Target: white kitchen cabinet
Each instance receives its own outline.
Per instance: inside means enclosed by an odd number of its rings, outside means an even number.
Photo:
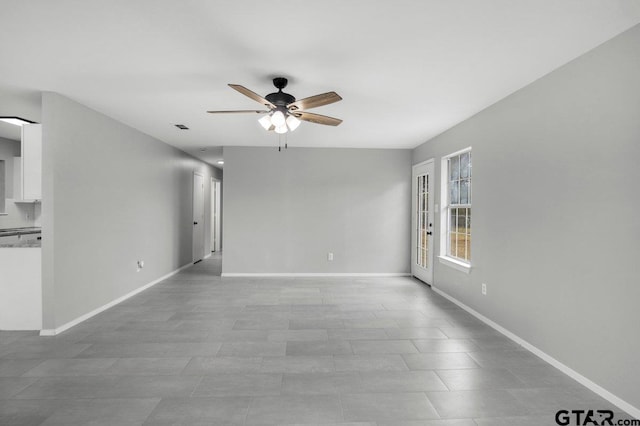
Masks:
[[[15,197],[16,199],[27,200],[41,200],[42,196],[42,124],[27,124],[22,126],[22,143],[21,147],[22,163],[22,190],[21,197]]]

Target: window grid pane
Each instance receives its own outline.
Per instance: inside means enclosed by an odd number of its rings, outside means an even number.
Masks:
[[[470,153],[465,153],[460,155],[460,177],[464,179],[464,178],[468,178],[470,175],[470,168],[469,170],[470,161],[469,163],[470,157]]]
[[[451,181],[458,180],[459,180],[460,176],[460,160],[459,156],[457,156],[449,159],[450,171],[449,175]]]

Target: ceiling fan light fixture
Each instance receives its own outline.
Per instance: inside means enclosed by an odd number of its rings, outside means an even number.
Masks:
[[[276,110],[271,116],[271,122],[276,128],[284,126],[286,123],[285,117],[282,111]]]
[[[287,133],[288,129],[286,125],[287,124],[280,126],[276,126],[275,128],[275,132],[279,134],[282,134]]]
[[[272,125],[272,121],[270,116],[268,115],[266,115],[261,118],[258,121],[263,128],[268,131],[271,127]]]
[[[294,116],[293,115],[289,115],[286,119],[286,124],[290,131],[294,131],[300,124],[300,120]]]

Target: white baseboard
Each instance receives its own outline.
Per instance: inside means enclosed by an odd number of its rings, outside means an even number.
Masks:
[[[410,276],[410,273],[222,273],[221,277],[403,277]]]
[[[207,259],[212,256],[212,252],[209,252],[208,254],[204,256],[203,260],[206,259]]]
[[[40,332],[40,336],[55,336],[88,319],[122,302],[130,298],[164,280],[193,265],[190,261],[189,263],[169,273],[122,296],[112,301],[65,324],[54,329],[42,329]]]
[[[473,309],[441,290],[432,286],[432,289],[437,293],[460,307],[477,318],[512,340],[575,380],[603,398],[635,418],[640,419],[640,409],[623,400],[592,381],[546,353]]]

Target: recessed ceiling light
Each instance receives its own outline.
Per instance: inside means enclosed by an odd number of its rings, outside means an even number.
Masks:
[[[187,130],[189,129],[186,125],[182,124],[175,124],[175,128],[176,127],[182,130]]]
[[[24,119],[20,117],[14,116],[2,116],[4,117],[0,117],[0,121],[3,121],[13,125],[22,126],[25,124],[36,124],[35,122],[30,120]]]
[[[217,164],[222,165],[224,164],[224,161],[223,160],[219,160],[218,159]]]

